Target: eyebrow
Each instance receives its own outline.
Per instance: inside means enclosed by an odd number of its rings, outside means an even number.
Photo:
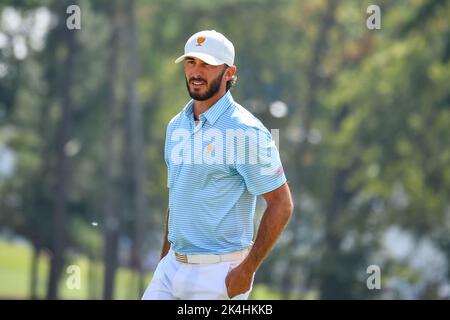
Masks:
[[[199,59],[198,59],[200,64],[202,64],[206,66],[213,66],[209,64]],[[185,60],[188,61],[195,61],[195,59],[191,57],[186,57]]]

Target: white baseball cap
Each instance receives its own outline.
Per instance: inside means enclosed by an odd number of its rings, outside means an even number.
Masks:
[[[175,64],[183,61],[187,57],[195,57],[211,65],[217,65],[226,64],[229,66],[234,66],[234,60],[235,52],[233,44],[222,34],[213,30],[204,30],[206,31],[201,31],[191,36],[186,43],[184,50],[184,54],[175,60]]]

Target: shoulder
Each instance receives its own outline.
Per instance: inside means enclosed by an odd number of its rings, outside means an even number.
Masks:
[[[232,127],[243,129],[247,129],[250,128],[262,130],[267,130],[261,121],[249,111],[241,105],[235,102],[234,101],[233,107],[228,109],[228,115],[227,119]]]
[[[171,131],[179,127],[180,126],[182,117],[184,110],[181,110],[180,112],[173,117],[172,118],[168,123],[167,126],[167,132]]]

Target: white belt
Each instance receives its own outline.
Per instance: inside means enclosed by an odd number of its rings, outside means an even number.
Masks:
[[[243,260],[247,255],[250,249],[245,249],[243,250],[234,252],[226,254],[219,255],[209,254],[182,254],[174,253],[176,260],[183,263],[196,264],[209,264],[230,261]]]

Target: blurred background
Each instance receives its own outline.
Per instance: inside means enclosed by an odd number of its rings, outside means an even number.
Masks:
[[[201,29],[214,29],[225,34],[235,44],[238,81],[232,92],[235,99],[255,115],[270,129],[279,129],[279,148],[295,203],[294,215],[281,239],[256,275],[252,299],[450,299],[450,1],[432,0],[389,1],[331,0],[220,0],[167,0],[163,1],[125,0],[13,0],[0,2],[0,299],[139,299],[159,259],[168,194],[163,149],[167,122],[188,102],[182,65],[173,64],[190,36]],[[381,30],[367,29],[367,7],[373,3],[381,7]],[[81,9],[81,30],[67,30],[68,6],[74,4]],[[368,289],[369,266],[380,267],[381,289]],[[256,229],[266,204],[259,198],[254,225]],[[79,286],[73,287],[73,276],[80,275]]]

